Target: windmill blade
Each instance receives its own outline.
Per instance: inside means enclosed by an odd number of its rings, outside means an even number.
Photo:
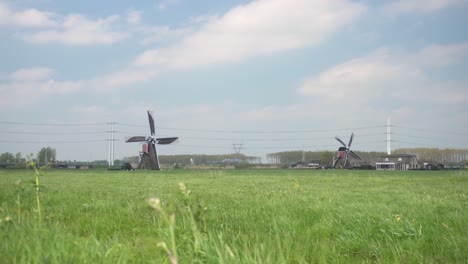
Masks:
[[[156,150],[155,144],[148,144],[148,152],[151,158],[152,166],[150,167],[154,170],[160,170],[159,158],[158,157]]]
[[[179,137],[170,137],[168,138],[156,138],[156,143],[161,145],[165,145],[170,144],[179,139],[177,138]]]
[[[145,136],[134,136],[129,138],[124,142],[147,142],[147,140]]]
[[[155,125],[153,115],[153,113],[149,111],[147,111],[149,120],[150,130],[152,136],[156,135],[155,134]]]
[[[346,147],[346,145],[341,139],[336,136],[335,139],[339,142],[345,147]]]
[[[336,166],[336,165],[341,158],[338,157],[334,162],[333,164],[333,168],[337,167]]]
[[[348,144],[348,148],[350,148],[353,140],[354,134],[352,133]]]
[[[350,152],[346,151],[344,157],[344,161],[343,166],[345,169],[346,165],[346,164],[348,160],[348,153]]]
[[[362,160],[362,158],[356,153],[351,150],[350,149],[349,154],[354,158],[360,160]]]

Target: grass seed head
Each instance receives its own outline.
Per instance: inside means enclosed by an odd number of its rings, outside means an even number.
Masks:
[[[170,217],[170,223],[173,228],[175,225],[175,214],[171,214]]]
[[[186,193],[186,186],[183,182],[179,182],[178,185],[179,191],[180,189],[182,193]]]
[[[157,247],[162,248],[164,250],[168,250],[166,243],[161,241],[162,242],[159,242],[157,243]]]
[[[149,199],[148,202],[151,208],[155,209],[156,210],[161,210],[161,200],[158,198],[153,197]]]

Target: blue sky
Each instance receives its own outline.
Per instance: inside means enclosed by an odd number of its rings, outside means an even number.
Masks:
[[[182,0],[140,1],[64,1],[42,0],[0,1],[0,128],[0,152],[36,153],[43,145],[57,148],[58,159],[75,160],[108,159],[109,122],[116,122],[115,158],[138,154],[139,145],[123,143],[127,136],[148,134],[146,110],[154,110],[159,136],[180,136],[178,144],[160,147],[160,154],[233,153],[232,144],[243,144],[245,154],[260,156],[281,150],[335,150],[338,146],[333,137],[337,135],[346,140],[353,131],[356,135],[354,149],[385,151],[385,123],[387,117],[392,117],[394,148],[413,147],[468,148],[468,77],[466,73],[468,64],[468,0],[436,0],[374,1],[324,0],[192,1]]]

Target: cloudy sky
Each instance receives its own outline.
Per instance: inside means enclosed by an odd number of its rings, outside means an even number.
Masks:
[[[140,145],[123,143],[127,136],[149,134],[146,110],[154,110],[158,136],[180,136],[179,143],[159,148],[160,154],[217,153],[233,153],[233,144],[242,144],[244,154],[262,156],[268,153],[286,150],[335,150],[338,146],[334,138],[337,134],[346,141],[353,131],[356,136],[352,146],[356,150],[385,151],[386,118],[392,117],[392,148],[436,147],[443,148],[468,148],[468,5],[468,0],[398,0],[394,1],[308,0],[226,0],[78,1],[35,0],[13,1],[0,1],[0,152],[36,153],[43,146],[56,147],[59,160],[85,160],[108,159],[110,122],[115,122],[115,158],[137,155]]]

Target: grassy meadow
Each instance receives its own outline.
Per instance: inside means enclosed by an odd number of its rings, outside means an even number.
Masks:
[[[186,170],[151,171],[63,170],[47,170],[40,178],[40,196],[41,218],[37,209],[34,170],[0,170],[0,263],[370,263],[468,263],[468,171],[421,171],[407,172],[316,170]]]

